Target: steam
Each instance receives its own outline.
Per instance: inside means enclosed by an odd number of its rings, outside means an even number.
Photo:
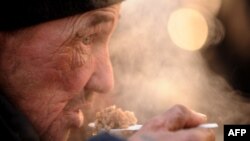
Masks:
[[[151,0],[128,0],[122,3],[121,16],[117,29],[112,37],[110,47],[111,59],[113,64],[115,80],[115,88],[110,95],[104,98],[104,95],[99,96],[102,98],[94,106],[102,107],[112,104],[116,104],[117,106],[134,112],[138,119],[142,124],[150,118],[163,112],[175,104],[182,104],[195,110],[208,115],[209,122],[215,122],[219,124],[219,128],[217,131],[217,141],[223,141],[223,124],[239,123],[249,123],[249,117],[250,113],[248,109],[250,104],[238,97],[238,92],[234,91],[221,76],[215,74],[209,70],[200,51],[190,51],[182,49],[175,45],[170,37],[167,29],[169,17],[172,12],[180,8],[192,8],[198,11],[206,19],[208,27],[208,37],[206,43],[202,48],[207,48],[220,42],[224,35],[223,28],[219,21],[215,17],[219,10],[221,2],[220,0],[213,0],[209,1],[203,0],[159,0],[155,1]],[[109,99],[113,99],[113,102],[103,102]],[[92,111],[92,114],[96,113]]]
[[[123,2],[120,22],[116,31],[112,38],[110,51],[115,75],[115,89],[112,94],[115,98],[115,104],[128,110],[134,111],[141,123],[158,114],[163,112],[174,104],[183,104],[191,108],[208,115],[208,121],[220,123],[220,128],[218,131],[219,140],[223,140],[221,135],[224,124],[237,123],[244,123],[249,122],[245,116],[250,114],[247,108],[250,105],[243,101],[237,96],[237,92],[233,91],[223,78],[209,71],[203,58],[199,51],[187,51],[177,47],[170,39],[167,29],[168,18],[173,11],[179,8],[186,7],[193,8],[201,12],[201,13],[207,21],[209,26],[209,35],[206,43],[203,47],[208,47],[217,43],[223,38],[223,28],[215,17],[218,11],[220,4],[220,0],[215,0],[213,6],[210,2],[194,0],[185,1],[181,0],[176,1],[168,0],[159,0],[157,1],[147,0],[128,1]]]

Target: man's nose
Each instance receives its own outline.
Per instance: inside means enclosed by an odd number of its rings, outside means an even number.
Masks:
[[[96,58],[94,62],[95,63],[94,67],[94,71],[91,77],[86,86],[86,89],[93,91],[95,91],[101,93],[106,93],[113,89],[114,85],[113,70],[110,58],[109,59],[109,54],[107,53],[106,57]]]

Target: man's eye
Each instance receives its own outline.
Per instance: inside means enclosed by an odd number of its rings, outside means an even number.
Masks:
[[[93,43],[95,36],[95,34],[91,34],[91,35],[84,37],[82,41],[85,45],[89,45]]]

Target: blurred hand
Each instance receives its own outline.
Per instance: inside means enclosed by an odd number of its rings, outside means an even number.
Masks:
[[[215,141],[215,136],[214,132],[210,129],[198,128],[197,126],[202,123],[206,122],[207,119],[205,115],[195,112],[181,105],[176,105],[161,115],[155,117],[148,121],[141,129],[128,139],[130,141]]]

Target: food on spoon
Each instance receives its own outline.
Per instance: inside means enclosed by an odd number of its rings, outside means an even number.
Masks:
[[[105,130],[127,128],[132,125],[134,125],[137,123],[137,119],[134,113],[130,111],[124,111],[120,108],[118,108],[114,105],[111,106],[106,108],[96,113],[96,115],[95,126],[97,130],[103,129]]]

